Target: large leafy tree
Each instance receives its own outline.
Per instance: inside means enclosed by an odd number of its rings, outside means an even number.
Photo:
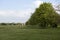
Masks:
[[[26,23],[26,24],[33,25],[39,25],[39,26],[44,28],[48,26],[49,25],[51,25],[52,27],[58,24],[55,23],[57,23],[56,19],[58,15],[52,6],[51,3],[44,3],[40,5],[38,9],[37,7],[35,11],[30,18]],[[53,25],[53,24],[54,24],[55,25]]]

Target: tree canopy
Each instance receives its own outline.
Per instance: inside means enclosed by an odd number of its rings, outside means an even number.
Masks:
[[[52,27],[56,24],[57,25],[56,23],[57,23],[57,20],[56,19],[58,15],[54,9],[51,3],[44,3],[40,5],[39,8],[36,8],[35,12],[32,15],[29,20],[26,22],[27,25],[39,25],[40,27],[47,27],[48,25],[51,25]],[[54,24],[54,25],[53,25]],[[53,25],[53,26],[52,25]]]

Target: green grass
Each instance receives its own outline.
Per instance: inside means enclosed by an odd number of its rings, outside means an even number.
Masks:
[[[11,25],[13,26],[8,25],[6,26],[0,26],[0,40],[60,40],[60,28],[54,29],[50,28],[52,29],[21,29],[21,27],[19,26],[15,26]]]

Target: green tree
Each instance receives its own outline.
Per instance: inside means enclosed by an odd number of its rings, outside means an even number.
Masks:
[[[51,3],[44,3],[40,5],[38,9],[37,7],[35,11],[30,18],[26,23],[26,24],[33,25],[38,25],[43,28],[45,28],[49,26],[47,25],[51,25],[51,27],[55,26],[55,23],[57,25],[56,21],[57,23],[56,18],[58,15],[52,6]]]

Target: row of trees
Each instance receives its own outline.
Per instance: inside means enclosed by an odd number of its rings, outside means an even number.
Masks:
[[[38,9],[37,7],[35,11],[30,18],[26,23],[26,25],[38,25],[43,28],[45,28],[49,26],[54,28],[58,28],[57,27],[58,22],[57,24],[58,21],[57,20],[60,15],[58,15],[58,14],[54,9],[51,3],[44,3],[40,5]]]
[[[0,23],[0,25],[22,25],[22,23]]]

